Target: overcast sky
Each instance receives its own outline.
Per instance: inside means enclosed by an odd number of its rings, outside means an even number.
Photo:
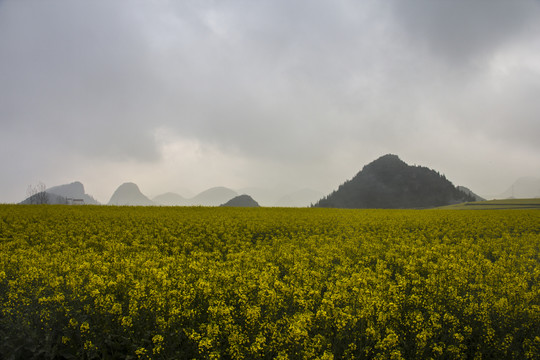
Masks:
[[[231,188],[289,186],[330,192],[378,157],[388,153],[398,154],[403,161],[436,169],[457,185],[463,185],[482,195],[502,194],[519,176],[540,176],[540,0],[326,0],[201,0],[181,1],[91,0],[0,0],[0,202],[19,202],[26,196],[27,186],[41,181],[49,187],[80,180],[88,193],[105,203],[122,182],[135,182],[147,196],[173,191],[187,196],[217,185]]]

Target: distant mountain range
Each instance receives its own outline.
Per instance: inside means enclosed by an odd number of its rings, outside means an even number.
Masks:
[[[402,161],[398,156],[390,154],[381,157],[366,166],[354,177],[343,184],[335,191],[315,204],[316,207],[357,208],[428,208],[475,200],[474,196],[458,189],[442,175],[435,171],[422,166],[411,166]]]
[[[185,198],[178,194],[170,192],[159,195],[155,197],[151,200],[140,191],[136,184],[132,183],[124,183],[113,194],[108,204],[111,205],[128,205],[149,206],[153,205],[172,206],[219,206],[226,203],[232,199],[234,199],[239,196],[235,191],[225,187],[214,187],[200,193],[194,197],[189,199]]]
[[[167,193],[154,197],[153,200],[157,205],[172,206],[219,206],[237,196],[238,196],[238,193],[226,187],[214,187],[200,193],[192,198],[185,198],[178,194],[174,193]]]
[[[324,193],[310,189],[293,190],[279,189],[245,188],[237,191],[224,187],[215,187],[202,192],[191,198],[187,198],[175,193],[167,193],[156,196],[152,199],[157,205],[172,206],[218,206],[239,195],[239,193],[246,194],[255,199],[260,206],[291,207],[307,207],[314,203],[324,195]]]
[[[144,195],[136,184],[128,182],[119,186],[109,200],[108,205],[171,206],[216,206],[225,205],[230,201],[238,197],[232,204],[250,203],[238,193],[245,194],[258,206],[301,207],[381,208],[421,208],[441,206],[467,201],[480,201],[484,199],[462,185],[456,187],[442,175],[435,171],[422,166],[411,166],[402,161],[398,156],[389,154],[381,157],[366,166],[353,178],[342,184],[337,190],[326,196],[321,192],[307,188],[296,190],[279,186],[273,189],[255,188],[245,188],[237,191],[224,187],[213,187],[189,198],[170,192],[159,195],[151,199]],[[100,204],[90,195],[86,194],[83,184],[77,181],[72,183],[48,188],[44,192],[35,194],[23,200],[20,204],[38,204],[44,202],[51,204]],[[512,198],[540,198],[540,178],[519,178],[505,193],[493,198],[503,199]]]

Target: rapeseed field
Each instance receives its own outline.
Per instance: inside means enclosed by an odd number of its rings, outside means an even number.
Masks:
[[[540,359],[540,210],[467,211],[437,210],[362,210],[250,208],[59,206],[0,205],[0,359]]]

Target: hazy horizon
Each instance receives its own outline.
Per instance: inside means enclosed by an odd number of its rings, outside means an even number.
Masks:
[[[442,172],[453,184],[465,186],[481,196],[502,195],[519,177],[540,177],[540,0],[445,2],[423,0],[399,1],[256,1],[193,2],[73,1],[0,1],[0,155],[3,170],[0,179],[0,203],[18,202],[25,198],[27,186],[41,181],[50,187],[80,180],[88,193],[104,204],[120,184],[134,181],[147,196],[190,190],[191,196],[216,185],[236,189],[251,187],[271,188],[276,186],[310,188],[327,194],[381,155],[393,153],[410,165],[420,165]]]
[[[136,184],[141,193],[153,201],[154,198],[170,194],[178,195],[187,200],[191,200],[211,189],[222,188],[232,190],[239,195],[245,194],[254,197],[256,201],[260,201],[263,206],[280,206],[279,201],[290,196],[308,191],[312,194],[319,193],[317,198],[304,204],[290,205],[293,206],[306,206],[337,190],[339,186],[353,177],[344,180],[333,188],[327,191],[322,191],[318,189],[291,185],[279,184],[275,184],[271,187],[253,187],[235,188],[219,185],[213,186],[194,192],[186,188],[181,189],[178,191],[170,191],[166,189],[161,189],[156,193],[150,194]],[[504,190],[496,194],[486,194],[476,193],[476,194],[489,200],[494,199],[539,197],[540,194],[534,195],[530,195],[534,191],[539,191],[540,178],[536,177],[521,177],[511,184]],[[89,192],[86,185],[81,182],[84,187],[86,195],[90,195],[101,204],[106,204],[110,202],[111,198],[118,188],[127,183],[134,183],[131,181],[127,181],[117,185],[108,197],[100,198]],[[41,182],[37,184],[30,184],[35,188],[39,185],[46,186],[47,190],[55,187],[68,185],[81,181],[75,180],[64,184],[56,184],[49,186]],[[464,185],[453,183],[455,187]],[[515,194],[513,187],[518,186]],[[528,195],[522,196],[524,192]],[[25,194],[25,198],[29,195]]]

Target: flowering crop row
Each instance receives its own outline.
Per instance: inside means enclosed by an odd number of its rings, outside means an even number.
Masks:
[[[0,359],[106,358],[111,359],[388,359],[539,359],[540,349],[540,210],[490,211],[286,209],[26,206],[0,205]]]

